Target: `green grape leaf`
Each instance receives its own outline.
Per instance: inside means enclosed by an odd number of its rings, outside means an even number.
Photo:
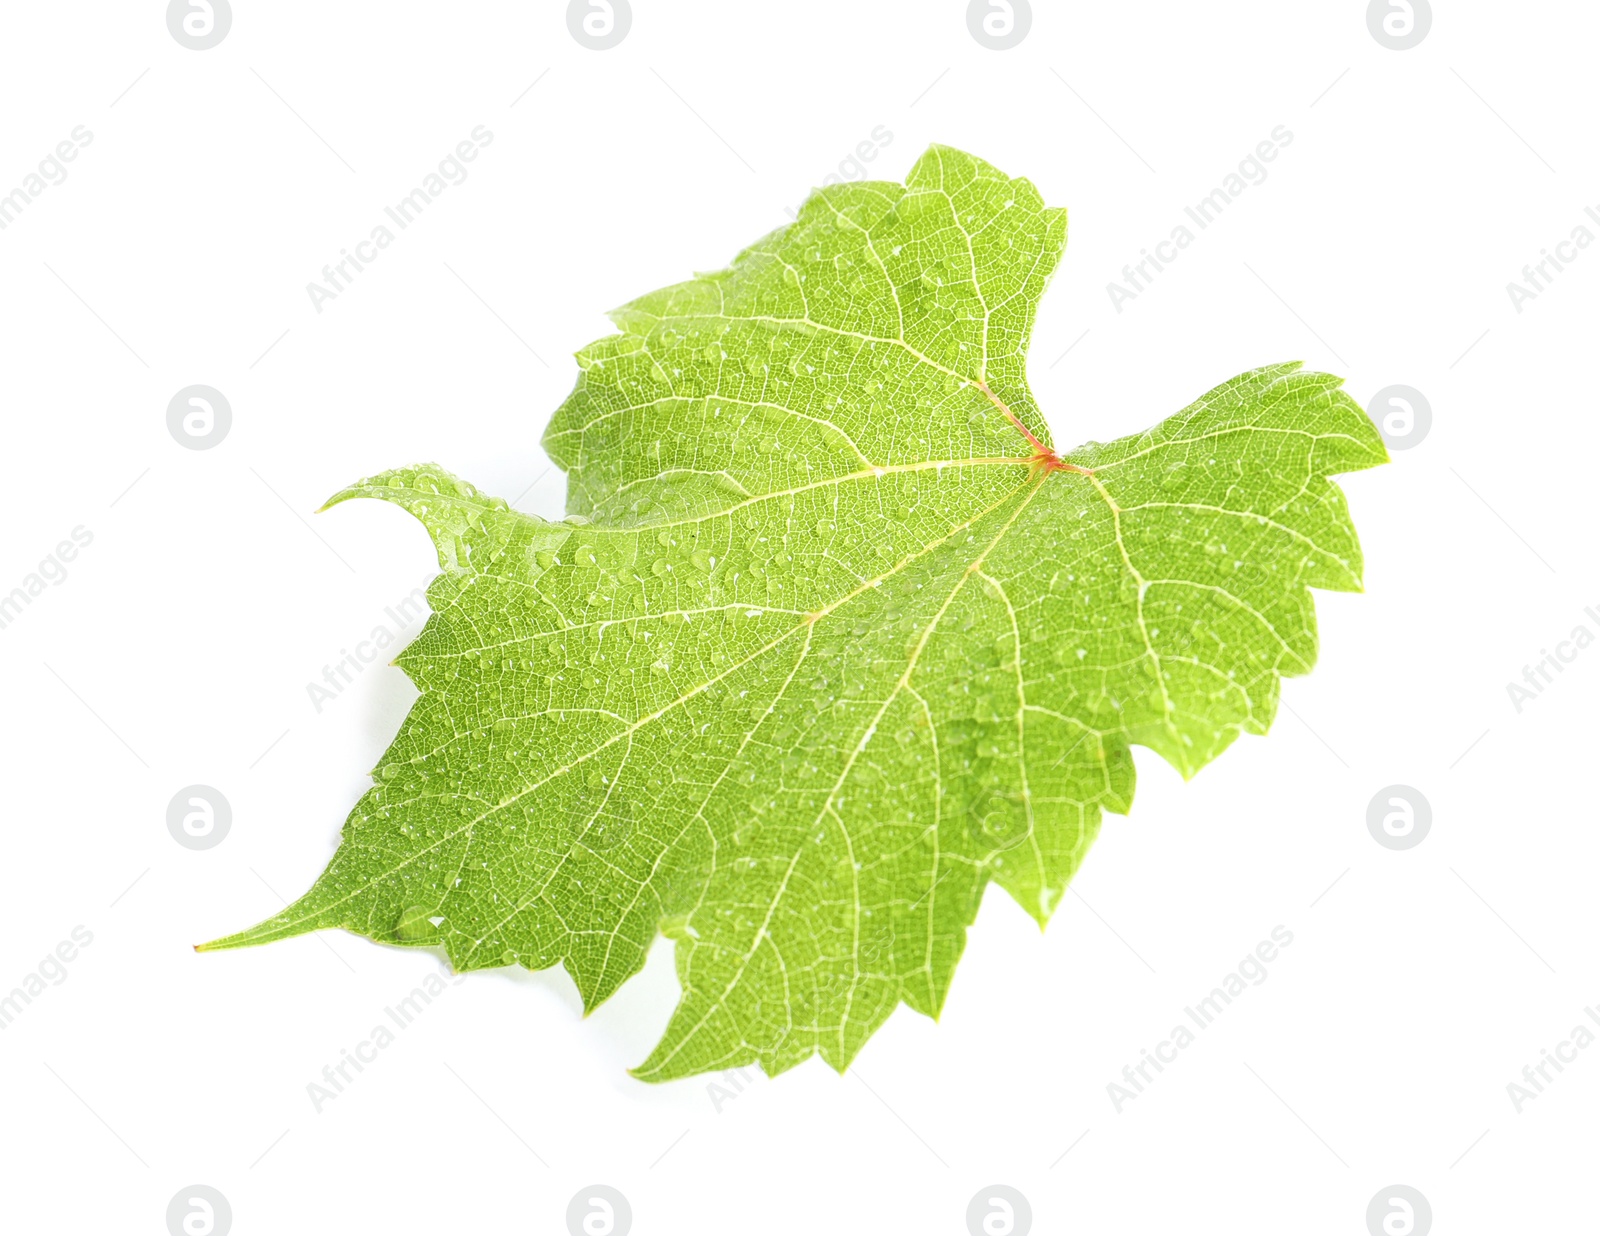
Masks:
[[[580,377],[543,439],[569,478],[569,518],[553,523],[516,511],[432,465],[400,469],[359,483],[332,498],[377,497],[407,508],[433,537],[441,564],[425,629],[396,661],[421,691],[324,873],[306,895],[256,927],[202,947],[235,948],[336,926],[389,944],[442,947],[455,969],[563,964],[590,1009],[641,968],[658,932],[673,940],[682,996],[659,1044],[634,1073],[654,1081],[755,1062],[772,1074],[818,1054],[841,1071],[899,1003],[937,1015],[987,883],[995,880],[1042,926],[1095,838],[1103,811],[1128,812],[1134,788],[1133,744],[1152,748],[1188,778],[1242,734],[1268,730],[1282,677],[1309,671],[1317,648],[1311,588],[1359,590],[1362,554],[1334,475],[1387,460],[1374,425],[1333,377],[1285,363],[1240,374],[1143,434],[1058,455],[1024,378],[1036,305],[1065,245],[1066,213],[978,158],[935,145],[899,183],[845,183],[814,192],[795,221],[745,249],[727,269],[645,295],[612,315],[620,331],[579,352]]]

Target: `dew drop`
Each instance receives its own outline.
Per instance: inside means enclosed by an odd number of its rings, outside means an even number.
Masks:
[[[663,917],[659,923],[659,929],[666,938],[674,940],[689,938],[697,938],[697,934],[691,925],[688,914],[679,914]]]
[[[404,940],[421,939],[435,934],[435,925],[430,921],[428,908],[421,906],[412,906],[402,911],[394,927],[394,932],[397,937]]]

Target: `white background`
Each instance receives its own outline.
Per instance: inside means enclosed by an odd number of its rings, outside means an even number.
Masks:
[[[1518,1114],[1506,1090],[1596,1004],[1594,710],[1600,649],[1587,650],[1519,714],[1505,687],[1600,605],[1593,550],[1598,445],[1591,358],[1600,251],[1589,250],[1518,314],[1505,285],[1600,206],[1591,67],[1600,15],[1588,4],[1440,4],[1427,39],[1397,53],[1368,34],[1364,3],[1044,4],[1016,50],[980,47],[958,2],[634,3],[632,32],[612,51],[580,47],[559,3],[442,5],[236,0],[231,34],[211,51],[189,51],[168,35],[161,2],[7,5],[0,40],[0,194],[15,187],[79,124],[94,141],[0,236],[5,505],[0,594],[18,585],[79,524],[94,541],[0,636],[5,802],[0,993],[21,982],[80,923],[94,940],[0,1035],[5,1228],[38,1233],[164,1233],[169,1198],[197,1182],[226,1195],[236,1232],[565,1232],[568,1199],[598,1181],[628,1196],[635,1233],[963,1232],[974,1192],[1004,1182],[1031,1200],[1034,1232],[1364,1233],[1373,1194],[1404,1182],[1430,1199],[1437,1233],[1571,1232],[1590,1222],[1600,1050],[1586,1050]],[[1343,481],[1367,556],[1365,595],[1319,594],[1321,663],[1285,688],[1279,721],[1186,784],[1145,750],[1132,818],[1112,817],[1046,934],[992,888],[938,1025],[902,1008],[841,1078],[816,1060],[775,1080],[699,1078],[654,1088],[631,1080],[676,999],[670,947],[587,1021],[563,973],[479,972],[449,989],[320,1115],[306,1087],[441,961],[337,933],[209,956],[189,946],[257,922],[311,884],[414,693],[401,672],[377,663],[318,714],[305,687],[434,570],[427,536],[399,509],[363,502],[311,514],[337,488],[387,467],[429,458],[532,512],[559,515],[564,485],[537,445],[607,307],[726,260],[773,226],[880,124],[893,135],[870,170],[897,180],[935,139],[978,153],[1071,210],[1068,251],[1039,313],[1029,377],[1062,446],[1142,429],[1243,368],[1293,358],[1343,374],[1358,401],[1403,382],[1432,402],[1432,433],[1392,464]],[[319,314],[305,289],[478,124],[494,134],[469,173]],[[1295,940],[1246,994],[1119,1114],[1106,1089],[1279,923]],[[1105,289],[1280,124],[1295,138],[1256,184],[1120,314]],[[1414,850],[1391,852],[1367,832],[1367,802],[1390,783],[1414,785],[1433,805],[1433,831]],[[226,394],[234,426],[214,450],[183,450],[166,430],[167,401],[192,382]],[[217,786],[234,810],[224,843],[195,853],[167,833],[167,801],[191,782]]]

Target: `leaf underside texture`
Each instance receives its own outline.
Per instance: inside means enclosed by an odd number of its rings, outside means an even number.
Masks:
[[[1359,590],[1362,555],[1334,475],[1385,462],[1382,440],[1336,378],[1284,363],[1239,375],[1143,434],[1058,455],[1025,381],[1025,354],[1037,303],[1065,245],[1066,213],[977,158],[937,145],[899,183],[847,183],[816,191],[794,222],[748,247],[727,269],[645,295],[612,314],[619,331],[579,352],[580,377],[543,439],[569,479],[569,519],[555,524],[514,510],[432,465],[393,470],[334,496],[383,498],[412,512],[433,538],[441,564],[425,629],[396,661],[421,691],[315,887],[277,916],[205,948],[238,947],[336,926],[391,944],[442,946],[455,969],[563,964],[591,1009],[640,968],[658,931],[674,941],[682,996],[659,1044],[634,1073],[654,1081],[755,1062],[772,1074],[817,1055],[842,1070],[899,1003],[937,1015],[986,885],[994,880],[1043,926],[1109,811],[1127,813],[1134,789],[1133,744],[1152,748],[1188,778],[1242,734],[1268,730],[1282,677],[1309,671],[1317,651],[1311,588]]]

